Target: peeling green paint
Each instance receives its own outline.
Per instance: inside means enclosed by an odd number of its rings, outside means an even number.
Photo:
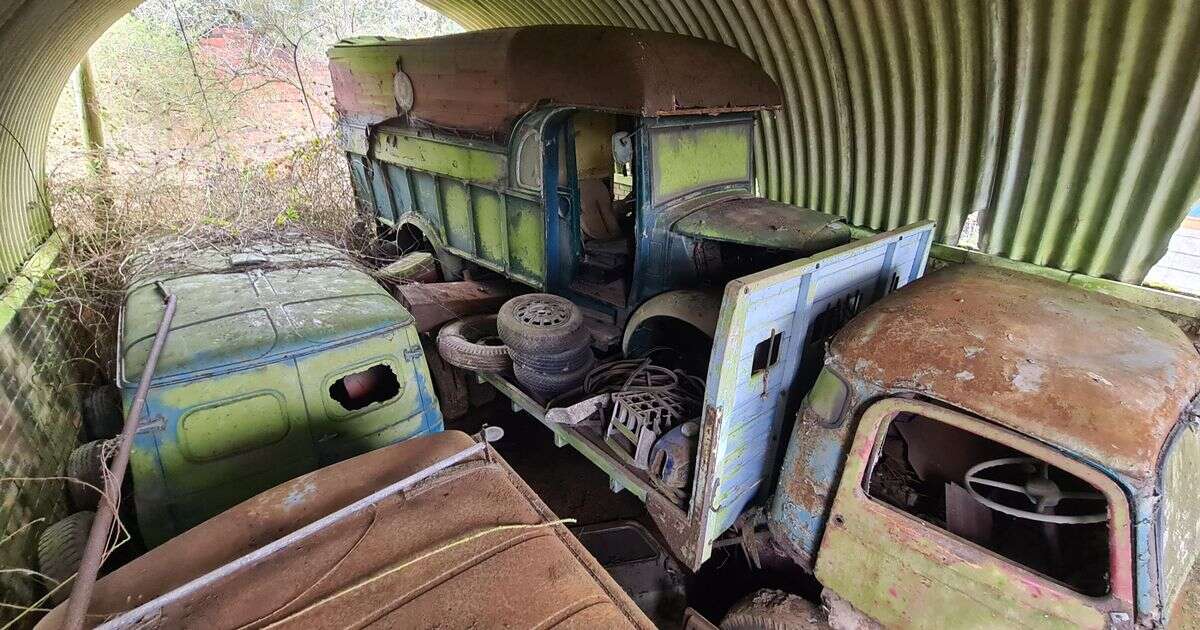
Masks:
[[[412,437],[442,430],[442,422],[411,316],[387,292],[362,271],[338,266],[314,266],[213,270],[164,280],[163,285],[180,296],[179,309],[147,400],[146,413],[130,456],[138,521],[147,544],[156,545],[260,491],[321,466]],[[162,299],[150,281],[130,289],[123,313],[123,397],[129,402],[145,360],[145,350],[162,308]],[[361,408],[346,406],[335,397],[337,379],[384,365],[395,378],[395,388],[387,399],[365,401]]]
[[[422,137],[417,137],[390,130],[380,130],[372,141],[374,157],[385,162],[439,174],[479,184],[498,186],[504,185],[507,180],[507,158],[503,153]]]
[[[905,628],[945,627],[1080,628],[1106,628],[1109,620],[1105,610],[1131,610],[1132,604],[1112,597],[1094,598],[1081,595],[991,554],[900,511],[872,499],[863,491],[864,481],[888,421],[898,413],[916,413],[958,426],[965,423],[973,433],[1006,443],[1021,439],[1022,449],[1057,466],[1069,464],[1062,454],[932,404],[894,398],[875,403],[863,414],[849,452],[817,560],[816,575],[822,584],[886,627]],[[1118,531],[1130,532],[1129,506],[1114,501],[1111,505],[1111,527]],[[1122,497],[1124,492],[1103,474],[1093,471],[1086,480]],[[1114,594],[1127,590],[1126,586],[1114,585]],[[1133,559],[1129,556],[1119,564],[1127,568]],[[1081,465],[1073,464],[1072,474],[1080,473]]]
[[[653,203],[657,205],[691,192],[718,185],[744,184],[748,190],[752,187],[751,143],[752,121],[729,124],[700,124],[689,126],[655,128],[651,133],[651,187]]]

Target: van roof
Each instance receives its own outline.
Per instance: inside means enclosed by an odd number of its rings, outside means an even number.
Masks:
[[[156,283],[178,296],[177,311],[154,379],[192,378],[275,360],[284,356],[308,354],[347,339],[378,333],[411,323],[411,316],[382,286],[326,246],[304,244],[287,247],[223,252],[213,248],[169,256],[155,255],[158,273],[150,273],[151,265],[126,290],[120,343],[121,379],[126,383],[136,382],[144,368],[165,305]]]
[[[971,265],[952,265],[917,281],[877,302],[845,326],[831,344],[830,361],[839,372],[872,382],[890,390],[917,391],[1089,459],[1133,478],[1153,479],[1160,449],[1200,388],[1200,354],[1177,326],[1155,311],[1057,281],[1007,270]]]
[[[436,127],[506,137],[520,116],[538,107],[562,106],[647,116],[705,114],[779,108],[783,98],[775,81],[755,62],[733,47],[689,36],[616,27],[549,25],[486,30],[415,40],[362,36],[343,41],[328,51],[337,111],[343,121],[358,125],[373,124],[403,115],[395,93],[395,76],[398,67],[411,82],[410,120]]]

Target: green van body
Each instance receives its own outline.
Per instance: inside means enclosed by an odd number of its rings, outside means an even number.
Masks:
[[[138,523],[147,545],[154,546],[266,488],[342,459],[443,428],[441,412],[430,386],[429,373],[411,315],[371,277],[316,245],[298,249],[228,255],[210,251],[186,254],[168,264],[146,264],[150,272],[128,286],[122,311],[118,382],[127,408],[131,403],[163,311],[162,290],[178,295],[178,309],[150,389],[130,458]],[[374,384],[357,399],[346,394],[355,387],[341,379],[359,372]]]

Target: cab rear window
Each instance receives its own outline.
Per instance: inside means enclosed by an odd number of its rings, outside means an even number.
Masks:
[[[329,388],[329,396],[349,412],[365,408],[373,404],[386,402],[397,396],[400,391],[400,384],[394,370],[387,364],[378,364],[366,369],[348,374],[336,380]]]

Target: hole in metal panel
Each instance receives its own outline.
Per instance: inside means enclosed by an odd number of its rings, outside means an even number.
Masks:
[[[395,397],[401,389],[396,374],[389,365],[379,364],[365,370],[348,374],[334,382],[329,389],[329,395],[345,409],[351,411],[362,409],[374,403],[385,402]]]

